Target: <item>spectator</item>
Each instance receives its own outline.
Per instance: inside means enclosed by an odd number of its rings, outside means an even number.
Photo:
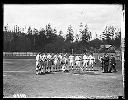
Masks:
[[[107,53],[104,55],[103,61],[105,62],[103,62],[104,66],[104,73],[107,73],[108,71],[109,61],[109,57]]]
[[[110,63],[110,67],[109,72],[111,72],[113,68],[114,72],[117,72],[116,67],[115,69],[116,61],[115,63],[115,58],[112,54],[111,56]]]

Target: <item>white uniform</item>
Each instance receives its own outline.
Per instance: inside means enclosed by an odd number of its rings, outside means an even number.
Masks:
[[[104,57],[100,56],[99,59],[100,63],[101,62],[103,61],[101,59]]]
[[[47,58],[45,54],[41,55],[40,54],[40,58],[41,62],[40,60],[41,64],[40,62],[42,68],[41,71],[45,73],[46,71],[46,65],[47,67],[46,60]]]
[[[75,57],[76,66],[79,66],[80,68],[80,57],[78,56]]]
[[[100,60],[101,65],[101,69],[103,69],[103,63],[102,58],[104,57],[100,56],[98,58],[99,62]]]
[[[85,66],[87,68],[88,57],[85,55],[83,57],[83,68]]]
[[[95,60],[94,56],[91,56],[90,59],[90,66],[91,64],[93,68],[93,65],[95,61]]]
[[[89,57],[89,68],[90,66],[93,70],[93,66],[95,59],[91,54]]]
[[[51,59],[52,56],[49,54],[47,55],[47,59]]]
[[[41,57],[42,62],[43,61],[47,58],[45,54],[44,53]]]
[[[62,59],[62,55],[60,55],[58,56],[61,61]]]
[[[67,65],[66,63],[68,59],[64,56],[62,60],[63,60],[64,64],[62,66],[62,71],[65,71],[67,68],[66,64]]]
[[[40,62],[40,56],[41,55],[37,54],[36,59],[36,74],[39,74],[40,73],[39,68],[41,67]]]
[[[57,55],[54,55],[53,59],[54,57],[54,60],[55,70],[56,72],[57,68],[58,59]]]
[[[47,56],[47,69],[49,73],[51,71],[51,67],[52,63],[51,65],[51,59],[52,57],[49,53]]]
[[[40,55],[38,54],[37,53],[36,60],[36,67],[39,63],[40,59]]]
[[[57,55],[54,55],[53,59],[54,57],[54,64],[57,65],[58,58]]]
[[[74,56],[70,55],[69,58],[69,67],[70,65],[73,69],[74,63]]]
[[[60,55],[58,56],[59,60],[60,65],[62,61],[62,55]]]

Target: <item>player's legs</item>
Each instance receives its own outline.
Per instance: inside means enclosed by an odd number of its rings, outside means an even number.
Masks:
[[[66,64],[63,64],[62,69],[63,73],[66,69]]]
[[[71,60],[70,65],[71,65],[71,69],[73,69],[73,60]]]
[[[82,65],[84,70],[86,67],[86,60],[83,60],[83,64]]]
[[[92,60],[91,62],[91,70],[93,70],[93,66],[94,62]]]
[[[40,74],[39,73],[38,70],[40,69],[36,68],[36,75]]]
[[[54,63],[55,67],[55,71],[57,71],[57,60],[55,60]]]
[[[91,70],[91,61],[89,61],[88,66],[88,70]]]
[[[71,61],[70,59],[69,64],[70,69],[72,69]]]
[[[55,70],[56,68],[56,61],[54,59],[54,71],[57,71]]]
[[[78,61],[76,61],[76,65],[77,69],[81,70],[80,69],[80,62]]]

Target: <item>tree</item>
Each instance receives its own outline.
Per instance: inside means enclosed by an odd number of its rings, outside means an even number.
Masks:
[[[47,26],[46,24],[45,36],[46,34],[46,39],[47,43],[53,42],[55,39],[57,35],[55,34],[57,33],[56,29],[52,29],[51,25],[49,23]]]
[[[73,33],[74,33],[71,25],[70,25],[67,30],[66,39],[66,41],[72,43],[73,41]]]
[[[27,34],[32,35],[32,30],[30,26],[29,27],[27,33]]]
[[[80,31],[79,31],[81,35],[81,42],[80,40],[81,44],[81,48],[83,52],[86,52],[88,47],[89,47],[89,42],[91,38],[91,32],[89,30],[88,26],[86,24],[83,28],[83,24],[81,22],[80,27]]]
[[[112,44],[110,43],[111,39],[113,39],[116,28],[113,26],[106,26],[105,30],[103,31],[103,35],[105,42],[104,40],[105,44]]]
[[[61,38],[63,33],[61,29],[59,32],[59,33],[58,37],[59,35]]]
[[[46,40],[45,29],[43,27],[39,32],[37,43],[38,45],[37,49],[38,47],[39,51],[44,51],[46,49],[44,48],[46,45]]]
[[[116,32],[115,40],[114,41],[114,45],[118,48],[120,48],[121,44],[121,31],[120,30]]]
[[[101,44],[102,44],[102,41],[97,38],[90,41],[90,46],[94,47],[95,49],[99,49]]]

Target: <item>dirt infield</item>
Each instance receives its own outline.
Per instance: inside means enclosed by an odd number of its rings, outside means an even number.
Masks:
[[[5,98],[8,97],[13,97],[14,94],[25,94],[27,98],[28,97],[59,97],[64,98],[69,97],[73,98],[72,97],[78,98],[76,97],[98,97],[96,98],[104,97],[102,98],[108,97],[108,98],[112,96],[113,97],[119,96],[123,96],[124,91],[123,84],[123,78],[121,74],[121,62],[118,61],[117,67],[118,71],[117,73],[102,73],[99,69],[99,63],[96,64],[95,69],[97,69],[100,71],[93,71],[80,73],[76,72],[76,74],[73,74],[73,72],[64,72],[66,73],[61,72],[57,72],[49,74],[41,75],[35,75],[35,59],[3,59],[3,94]]]

